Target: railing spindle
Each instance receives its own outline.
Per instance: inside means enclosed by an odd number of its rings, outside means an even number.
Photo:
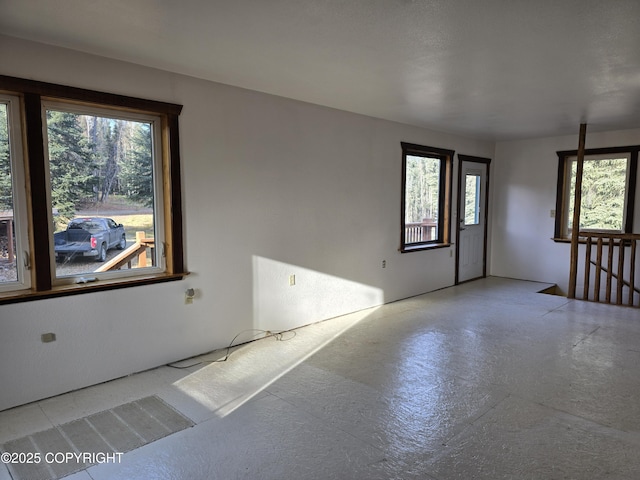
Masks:
[[[628,302],[629,306],[634,306],[635,281],[635,273],[636,251],[636,244],[637,240],[631,238],[630,243],[631,247],[630,258],[629,296],[629,300]]]
[[[606,287],[605,298],[607,303],[611,303],[612,274],[613,272],[612,268],[613,264],[613,251],[614,243],[613,238],[609,238],[608,247],[608,253],[607,274]]]
[[[617,281],[616,304],[621,305],[623,300],[622,297],[623,293],[624,271],[624,262],[625,240],[620,238],[618,249],[618,272]]]
[[[405,243],[417,243],[430,241],[435,239],[437,235],[435,235],[437,226],[434,220],[425,219],[425,221],[420,223],[405,223]]]
[[[594,300],[599,303],[600,300],[600,284],[602,272],[602,260],[603,240],[600,236],[597,241],[596,269],[595,275],[594,290]]]
[[[583,298],[588,301],[589,298],[589,290],[591,258],[591,251],[592,241],[591,237],[587,237],[585,249],[585,256],[584,279],[584,283]]]

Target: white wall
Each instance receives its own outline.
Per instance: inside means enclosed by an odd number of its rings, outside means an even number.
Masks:
[[[289,328],[454,284],[455,263],[448,248],[399,255],[401,167],[401,141],[451,149],[464,154],[492,157],[494,145],[285,99],[62,49],[0,36],[0,73],[8,75],[181,104],[185,105],[180,119],[187,268],[193,273],[183,281],[10,305],[0,306],[0,410],[136,372],[227,345],[238,332],[252,327],[273,330]],[[192,287],[198,291],[194,305],[184,305],[184,290]],[[58,341],[46,344],[39,342],[41,333],[55,332]],[[296,275],[296,286],[288,287],[291,274]]]
[[[579,126],[576,126],[576,135],[521,141],[498,142],[496,146],[492,182],[493,190],[491,275],[556,283],[566,293],[569,278],[570,244],[553,242],[555,219],[550,216],[551,210],[555,210],[558,162],[557,151],[568,150],[577,150]],[[625,146],[640,144],[640,129],[601,133],[590,133],[587,126],[586,148]],[[638,193],[635,205],[634,230],[640,232],[640,195]]]

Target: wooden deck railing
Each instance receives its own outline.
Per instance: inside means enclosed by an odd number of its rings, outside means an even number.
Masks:
[[[432,220],[426,220],[422,222],[412,223],[405,223],[405,243],[418,243],[432,240],[436,238],[436,231],[437,223]]]
[[[103,272],[121,269],[124,265],[128,265],[128,268],[140,268],[147,267],[147,248],[154,248],[155,243],[153,238],[146,238],[145,232],[136,232],[136,242],[124,250],[117,256],[101,265],[95,272]],[[132,265],[133,258],[137,258],[137,263]]]
[[[592,300],[597,302],[640,307],[640,290],[636,285],[636,259],[637,245],[640,238],[640,234],[620,234],[589,232],[580,231],[579,236],[585,240],[583,299]],[[593,279],[593,288],[590,292],[591,282]]]

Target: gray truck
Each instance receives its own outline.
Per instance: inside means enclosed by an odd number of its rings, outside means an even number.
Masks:
[[[54,233],[54,248],[56,259],[61,262],[68,258],[81,257],[94,257],[99,262],[106,261],[107,251],[113,248],[122,249],[126,248],[126,237],[123,225],[109,218],[99,217],[83,217],[72,220],[64,231]]]

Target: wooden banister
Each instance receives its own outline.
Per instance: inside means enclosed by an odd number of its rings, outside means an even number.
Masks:
[[[132,268],[132,260],[137,257],[138,261],[135,268],[147,267],[146,249],[154,247],[154,238],[146,238],[145,232],[136,232],[136,242],[124,250],[117,256],[101,265],[98,269],[94,270],[94,272],[103,272],[121,269],[124,265],[128,265],[129,268]]]
[[[640,234],[621,234],[598,232],[590,232],[580,231],[579,236],[585,240],[585,250],[583,299],[590,299],[591,266],[595,266],[593,277],[594,283],[592,294],[592,299],[597,302],[608,303],[614,303],[618,305],[640,306],[640,302],[635,302],[635,293],[640,297],[640,291],[635,282],[637,244],[640,239]],[[601,278],[604,272],[606,276],[605,291],[605,300],[601,301],[600,291],[601,287]],[[595,240],[596,246],[596,259],[592,258],[593,244]],[[628,294],[626,303],[624,297],[624,287],[628,288]],[[606,245],[607,249],[606,260],[603,261],[603,250]],[[625,252],[628,247],[631,253],[627,256]],[[629,273],[625,277],[625,269]],[[615,302],[613,296],[615,291]]]

